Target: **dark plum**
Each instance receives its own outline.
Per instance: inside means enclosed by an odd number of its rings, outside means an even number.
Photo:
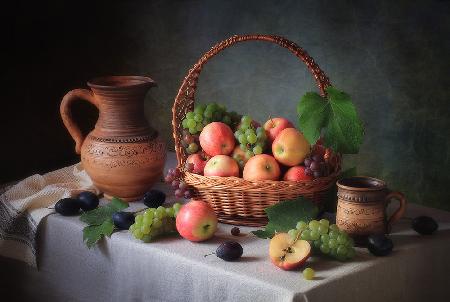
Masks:
[[[241,257],[243,253],[243,249],[241,245],[237,242],[233,241],[227,241],[219,245],[219,246],[216,250],[216,256],[226,261],[232,261],[237,259]]]
[[[97,195],[89,191],[85,191],[80,193],[77,197],[80,203],[80,206],[83,211],[89,211],[94,209],[98,207],[99,203],[99,200]]]
[[[60,200],[55,204],[55,211],[60,214],[64,216],[70,216],[78,214],[80,211],[80,204],[79,200],[71,198],[64,198]]]
[[[393,249],[393,244],[392,240],[385,235],[383,234],[375,234],[377,235],[372,235],[368,236],[367,241],[367,247],[368,249],[373,255],[378,256],[385,256],[389,254],[390,254]]]
[[[428,216],[421,216],[414,218],[412,221],[412,228],[418,233],[422,235],[430,235],[435,232],[438,228],[438,225],[436,221],[432,218]]]
[[[113,222],[116,227],[121,230],[128,230],[130,227],[135,221],[135,217],[133,213],[129,212],[115,212],[112,216]]]
[[[156,208],[160,206],[165,202],[166,196],[164,192],[157,190],[151,190],[144,194],[144,198],[143,201],[146,206],[150,208]]]

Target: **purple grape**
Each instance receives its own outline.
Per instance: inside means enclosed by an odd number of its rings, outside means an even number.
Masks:
[[[305,174],[311,176],[313,175],[313,173],[311,169],[307,167],[306,169],[305,167]]]
[[[180,182],[178,180],[174,180],[171,184],[172,188],[174,189],[178,189],[179,187]]]
[[[321,162],[323,161],[323,157],[317,154],[313,156],[312,159],[317,162]]]
[[[306,166],[307,168],[310,167],[311,163],[311,159],[310,158],[306,158],[304,161],[305,168]]]
[[[173,175],[175,170],[174,168],[170,168],[169,170],[168,168],[168,174]]]
[[[167,176],[165,178],[165,182],[168,183],[173,183],[171,182],[175,179],[174,178],[172,174],[167,174]]]
[[[177,169],[174,169],[173,176],[174,174],[175,178],[179,178],[181,176],[181,172]]]
[[[184,181],[180,181],[179,185],[179,189],[184,190],[186,190],[188,186]]]
[[[176,190],[175,191],[175,196],[178,198],[182,198],[184,196],[184,192],[182,190],[178,189]]]
[[[311,170],[315,172],[315,171],[319,171],[320,167],[318,163],[316,161],[312,161],[310,167]]]
[[[321,177],[321,172],[319,171],[314,171],[314,175],[313,173],[314,177],[314,178],[318,178]]]
[[[186,190],[184,193],[184,198],[187,199],[191,199],[192,198],[191,193],[189,190]]]

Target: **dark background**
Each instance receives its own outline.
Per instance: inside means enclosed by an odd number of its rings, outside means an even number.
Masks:
[[[366,136],[360,154],[344,158],[346,167],[357,166],[360,174],[371,175],[386,180],[391,188],[404,191],[410,201],[450,210],[449,190],[450,180],[450,1],[236,1],[129,1],[17,1],[2,5],[2,45],[3,77],[0,125],[2,130],[0,183],[20,179],[34,173],[41,173],[76,162],[80,158],[74,154],[74,144],[59,118],[59,104],[65,93],[71,89],[85,87],[85,82],[95,76],[124,74],[148,75],[159,83],[159,87],[152,90],[146,100],[146,111],[150,124],[159,131],[173,149],[170,120],[172,103],[184,76],[197,59],[215,43],[235,34],[258,33],[283,35],[306,49],[328,75],[335,86],[351,94],[366,127]],[[306,67],[285,49],[263,42],[247,42],[226,50],[206,65],[199,82],[198,99],[202,102],[217,101],[243,113],[248,112],[259,121],[265,121],[269,115],[286,117],[296,122],[295,110],[297,102],[305,92],[317,89]],[[86,131],[93,127],[98,113],[89,105],[81,102],[73,110]]]

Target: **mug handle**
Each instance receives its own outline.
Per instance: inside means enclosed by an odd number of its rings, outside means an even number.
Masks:
[[[399,208],[392,214],[387,223],[388,231],[389,233],[390,231],[393,223],[394,223],[400,219],[404,214],[406,209],[406,199],[404,195],[402,193],[398,192],[391,192],[386,196],[385,200],[387,204],[388,203],[395,199],[399,201]]]
[[[98,104],[96,99],[91,91],[86,89],[76,89],[68,92],[63,98],[60,107],[60,111],[61,117],[65,126],[76,143],[75,150],[77,154],[81,154],[81,147],[83,143],[85,138],[81,131],[79,127],[74,121],[72,117],[72,113],[70,107],[73,102],[77,100],[85,100],[89,102],[98,108]]]

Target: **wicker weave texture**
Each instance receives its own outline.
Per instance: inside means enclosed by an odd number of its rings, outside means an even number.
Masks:
[[[181,86],[175,99],[172,111],[173,115],[172,122],[178,166],[182,173],[182,177],[187,184],[193,188],[195,197],[207,202],[213,207],[221,222],[239,225],[258,226],[266,224],[267,220],[264,211],[266,207],[286,199],[292,199],[300,195],[307,197],[319,204],[324,194],[334,183],[340,170],[340,157],[338,157],[334,170],[329,176],[309,181],[294,182],[290,181],[247,181],[241,178],[231,177],[207,177],[187,172],[183,168],[188,155],[182,146],[182,121],[185,117],[186,113],[193,110],[198,79],[204,64],[210,59],[223,50],[237,43],[247,41],[264,41],[274,43],[286,48],[302,61],[312,73],[321,94],[325,96],[325,88],[330,85],[329,79],[310,56],[298,45],[282,37],[271,35],[245,35],[231,37],[217,44],[204,54],[194,66],[190,69]]]

